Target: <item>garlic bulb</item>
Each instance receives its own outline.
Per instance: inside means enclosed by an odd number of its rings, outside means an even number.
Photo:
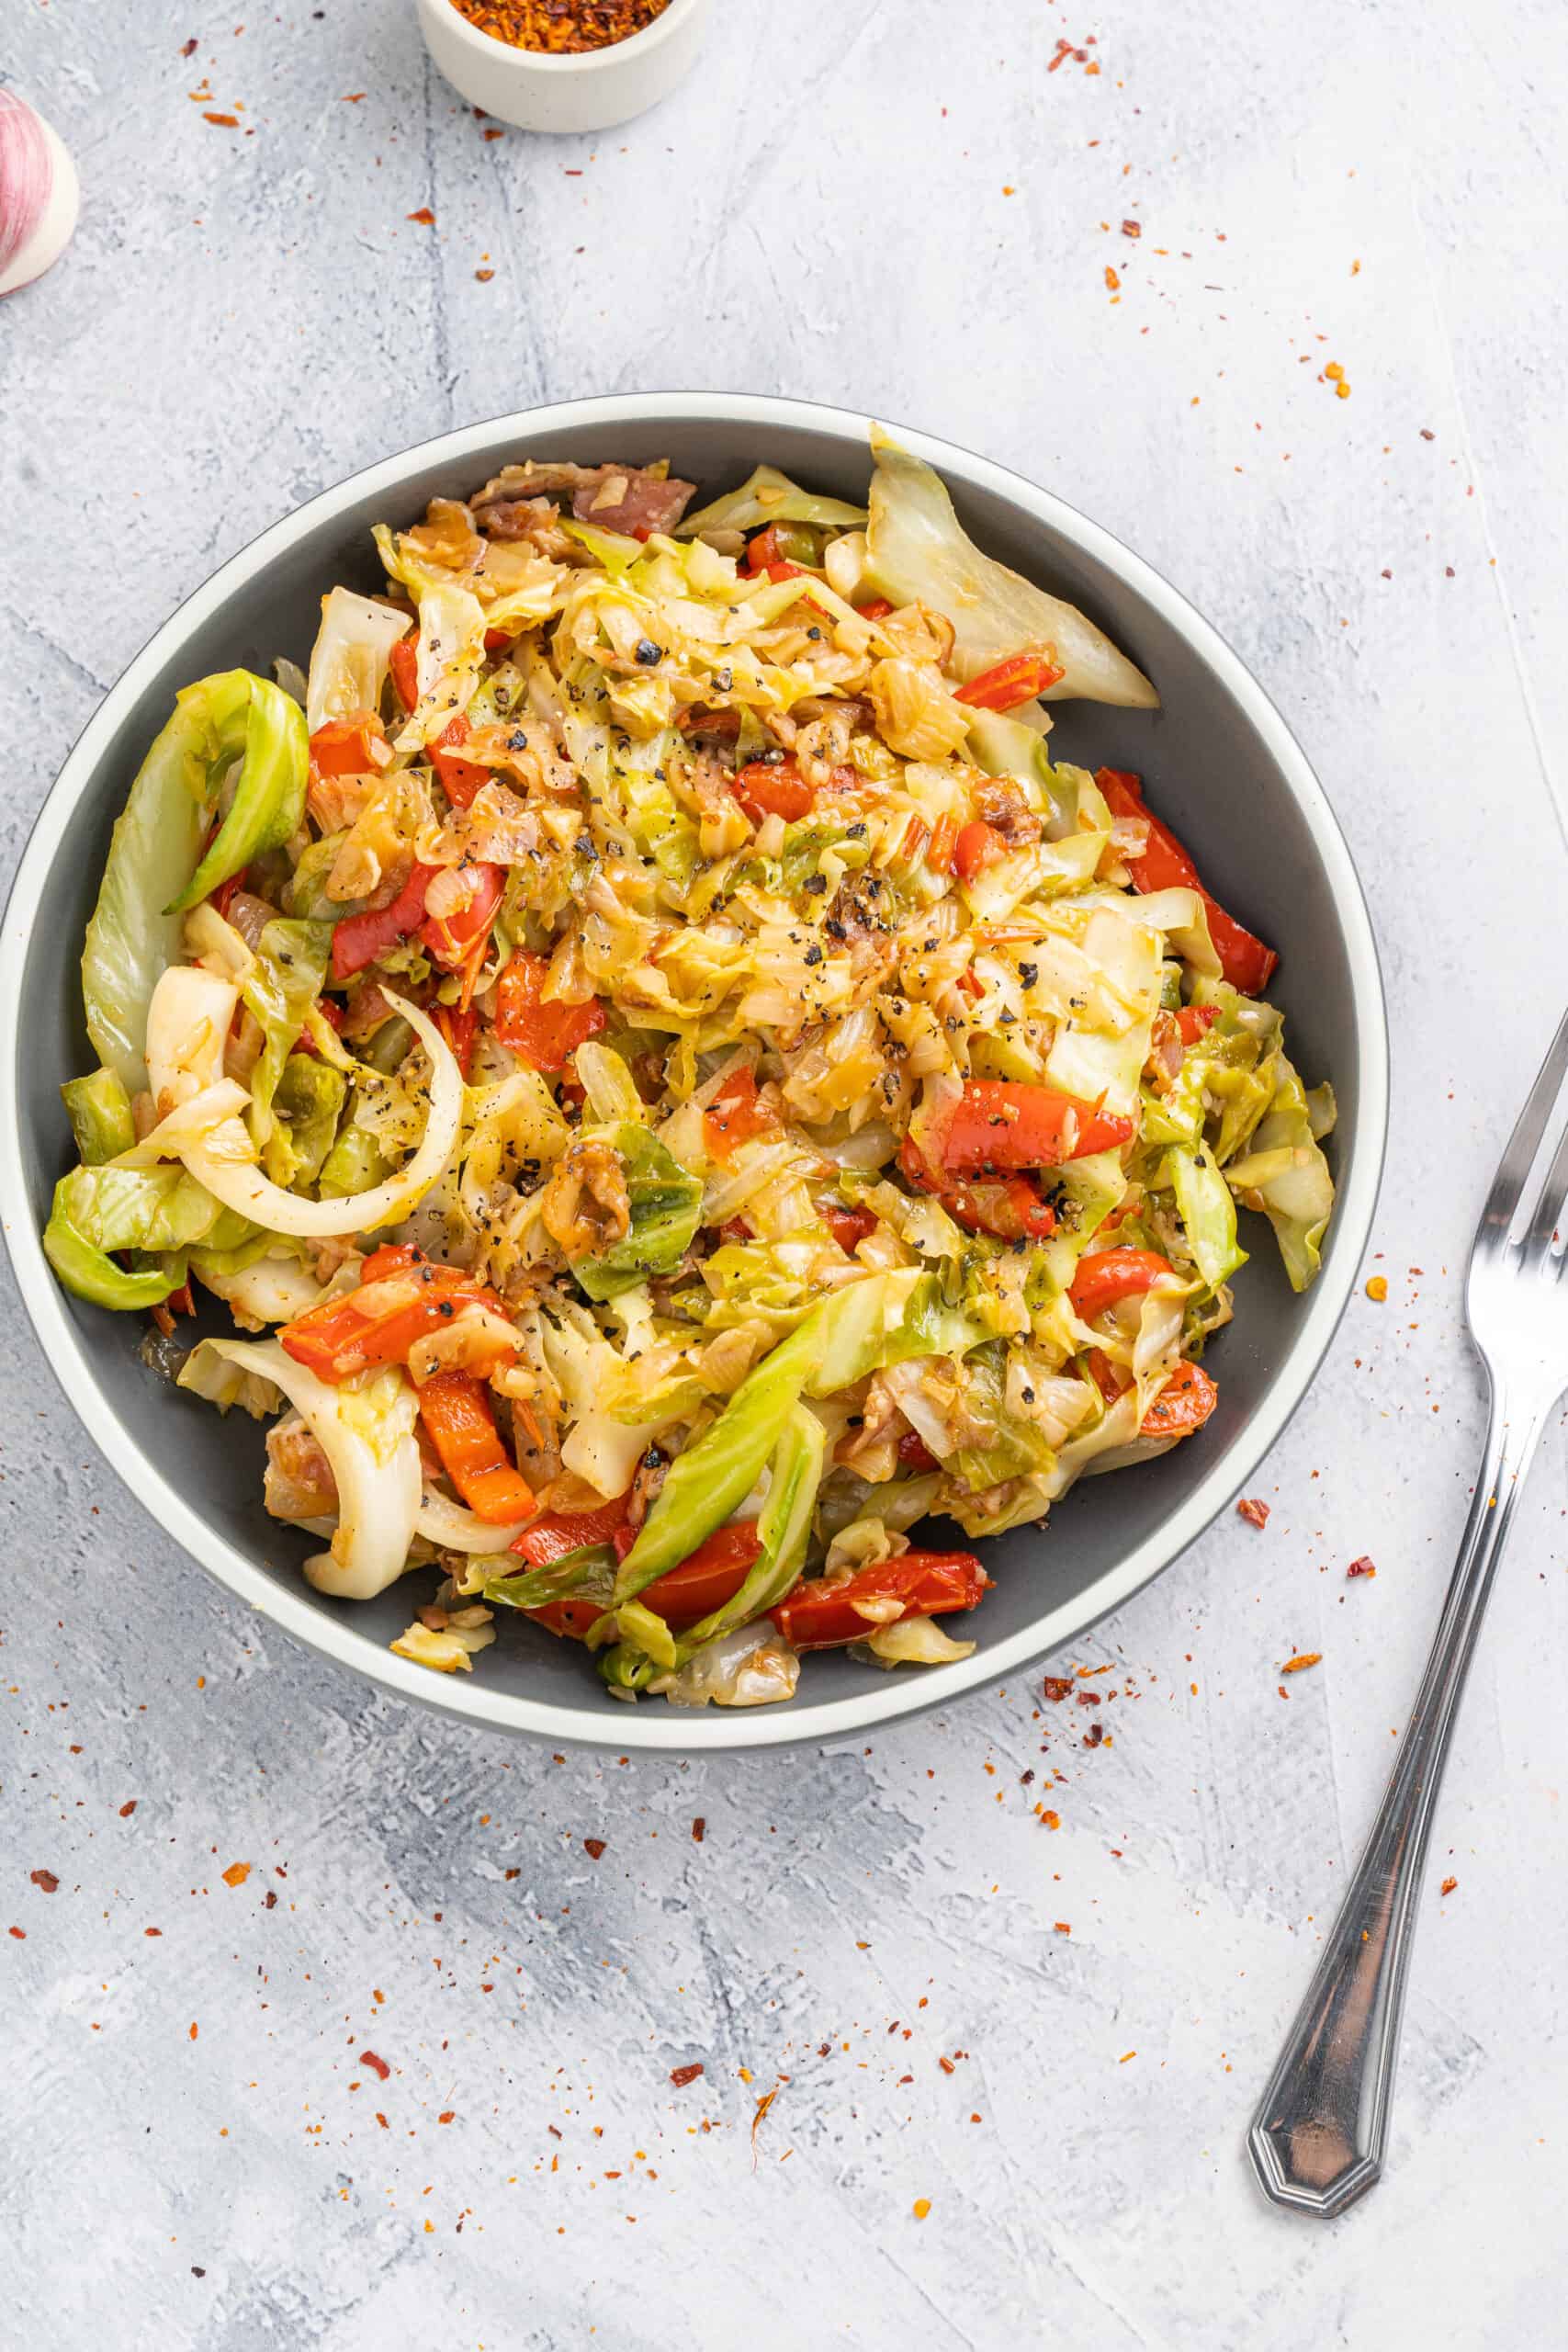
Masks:
[[[0,298],[29,283],[51,266],[70,239],[76,223],[79,198],[77,175],[71,157],[51,127],[14,90],[0,86]]]

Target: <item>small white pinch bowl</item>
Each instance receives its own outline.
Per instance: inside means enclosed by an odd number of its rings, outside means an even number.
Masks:
[[[478,30],[448,0],[416,0],[422,30],[431,58],[461,95],[488,115],[524,130],[555,133],[582,133],[604,130],[637,116],[670,94],[694,64],[707,29],[713,0],[673,0],[654,21],[625,40],[587,51],[559,55],[528,51]]]

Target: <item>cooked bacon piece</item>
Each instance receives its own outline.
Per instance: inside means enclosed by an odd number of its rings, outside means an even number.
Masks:
[[[472,501],[473,516],[481,529],[500,538],[535,537],[543,519],[538,511],[541,502],[569,494],[573,516],[612,531],[644,536],[674,528],[694,492],[695,485],[644,469],[610,464],[587,469],[568,462],[526,463],[504,468]]]

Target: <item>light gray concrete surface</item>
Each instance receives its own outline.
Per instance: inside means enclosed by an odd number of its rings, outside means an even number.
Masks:
[[[1306,1406],[1266,1468],[1267,1532],[1230,1520],[1084,1648],[1101,1708],[1047,1707],[1036,1679],[844,1751],[690,1766],[549,1758],[383,1702],[245,1617],[110,1484],[12,1313],[6,1352],[4,1658],[4,2340],[20,2346],[612,2346],[1234,2347],[1550,2345],[1563,2340],[1564,1445],[1551,1438],[1495,1600],[1443,1801],[1418,1940],[1389,2177],[1326,2230],[1267,2209],[1243,2166],[1241,2132],[1399,1737],[1468,1498],[1481,1396],[1458,1331],[1457,1277],[1479,1194],[1562,998],[1563,796],[1562,113],[1568,18],[1549,5],[1055,4],[725,0],[703,72],[660,112],[600,140],[491,139],[425,66],[412,8],[379,0],[215,10],[207,0],[10,0],[0,67],[50,113],[81,165],[83,226],[57,271],[0,309],[0,820],[8,860],[96,695],[178,598],[260,526],[353,467],[451,424],[561,394],[695,382],[822,396],[928,426],[1010,462],[1108,523],[1190,593],[1251,662],[1319,764],[1371,890],[1392,1002],[1395,1120],[1377,1242],[1388,1303],[1358,1299]]]

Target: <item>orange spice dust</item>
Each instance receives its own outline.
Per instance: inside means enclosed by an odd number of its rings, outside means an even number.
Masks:
[[[663,13],[669,0],[452,0],[452,4],[479,31],[525,50],[549,53],[580,53],[615,44],[646,28]]]

